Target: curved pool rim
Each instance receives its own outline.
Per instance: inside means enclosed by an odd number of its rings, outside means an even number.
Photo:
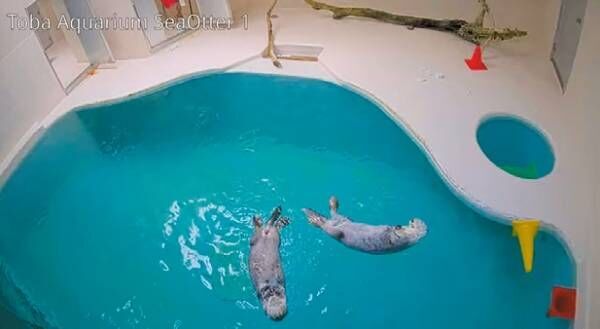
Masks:
[[[371,93],[355,85],[336,78],[337,84],[366,98],[377,106],[381,110],[411,139],[424,155],[439,177],[450,190],[454,196],[467,206],[485,218],[499,223],[505,225],[510,226],[513,220],[524,219],[524,217],[499,210],[493,208],[480,201],[476,201],[476,197],[460,187],[445,170],[441,163],[437,160],[425,141],[401,116],[394,111],[384,102]],[[578,285],[577,280],[577,274],[578,268],[575,256],[570,241],[561,229],[542,220],[539,230],[549,233],[553,236],[561,243],[569,257],[574,272],[575,284]],[[495,112],[482,117],[476,127],[486,120],[497,115],[521,118],[514,114],[499,112]],[[554,151],[549,134],[541,128],[536,128],[540,134],[542,134]],[[527,180],[533,183],[539,182],[541,179]],[[554,168],[558,161],[555,157]],[[476,138],[472,141],[477,144]],[[485,155],[482,156],[489,161]],[[528,123],[533,121],[526,120]],[[313,79],[317,80],[324,81],[319,79]],[[550,174],[543,177],[550,176]]]
[[[38,140],[48,128],[65,117],[68,113],[92,110],[99,110],[106,106],[119,103],[125,100],[140,98],[198,78],[215,75],[244,74],[276,77],[281,76],[322,82],[340,87],[365,98],[374,104],[405,133],[408,138],[417,146],[444,184],[448,187],[452,194],[468,207],[472,209],[485,218],[507,226],[511,225],[512,221],[524,217],[495,209],[479,201],[476,197],[460,187],[445,170],[428,147],[424,139],[399,115],[375,95],[356,85],[345,81],[329,73],[329,69],[325,70],[332,80],[327,80],[314,77],[299,76],[288,74],[277,74],[249,71],[231,71],[248,60],[245,60],[224,68],[203,70],[183,75],[160,83],[150,87],[121,96],[109,99],[78,105],[57,115],[51,112],[43,121],[38,130],[33,133],[20,150],[16,154],[13,159],[9,159],[10,167],[4,172],[0,172],[0,190],[4,185],[10,176]],[[542,220],[540,230],[549,233],[559,241],[568,256],[574,272],[573,275],[575,286],[578,286],[578,265],[570,241],[561,229]],[[486,115],[479,120],[484,120],[490,115]]]
[[[475,140],[479,149],[486,159],[501,171],[519,179],[531,182],[539,181],[551,176],[557,166],[559,159],[556,155],[553,139],[546,129],[531,119],[524,116],[518,115],[511,113],[499,111],[490,113],[480,118],[477,124],[474,135]],[[549,153],[551,162],[549,170],[545,173],[534,178],[524,177],[511,173],[503,169],[490,158],[484,150],[479,141],[479,133],[482,126],[498,119],[501,120],[511,120],[529,130],[529,132],[539,138],[539,142],[543,143],[547,153]]]

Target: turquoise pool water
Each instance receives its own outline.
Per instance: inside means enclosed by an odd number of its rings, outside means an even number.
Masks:
[[[573,264],[560,243],[551,234],[539,233],[533,273],[524,274],[518,247],[509,227],[483,218],[452,194],[411,139],[371,101],[347,89],[326,82],[296,78],[246,74],[218,74],[191,78],[118,103],[73,112],[62,118],[44,134],[0,191],[0,303],[28,322],[48,328],[412,328],[568,328],[569,322],[545,317],[552,285],[573,285]],[[347,249],[308,224],[300,209],[309,206],[325,213],[330,194],[339,196],[342,213],[369,223],[403,223],[420,216],[429,226],[429,235],[417,245],[401,253],[376,257]],[[287,281],[289,315],[278,324],[267,319],[254,294],[246,267],[253,213],[266,214],[279,203],[293,222],[283,231],[282,254]]]

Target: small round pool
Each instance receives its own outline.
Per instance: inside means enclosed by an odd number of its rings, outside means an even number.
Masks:
[[[544,135],[533,125],[520,118],[503,115],[499,115],[485,119],[479,126],[477,132],[477,140],[481,149],[488,159],[501,169],[510,174],[525,179],[538,179],[547,175],[553,170],[555,159],[550,143]]]

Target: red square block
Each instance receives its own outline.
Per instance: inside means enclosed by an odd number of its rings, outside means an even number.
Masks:
[[[548,313],[548,317],[555,317],[572,320],[574,319],[576,312],[576,289],[561,287],[553,287],[550,307]]]

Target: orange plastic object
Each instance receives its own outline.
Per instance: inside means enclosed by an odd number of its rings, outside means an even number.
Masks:
[[[548,317],[554,317],[572,320],[575,318],[576,308],[576,289],[560,287],[553,287],[552,291],[551,304],[548,313]]]
[[[481,46],[477,45],[470,59],[465,59],[465,62],[470,69],[476,71],[483,70],[487,70],[487,66],[483,63],[483,60],[482,55],[483,57]]]

